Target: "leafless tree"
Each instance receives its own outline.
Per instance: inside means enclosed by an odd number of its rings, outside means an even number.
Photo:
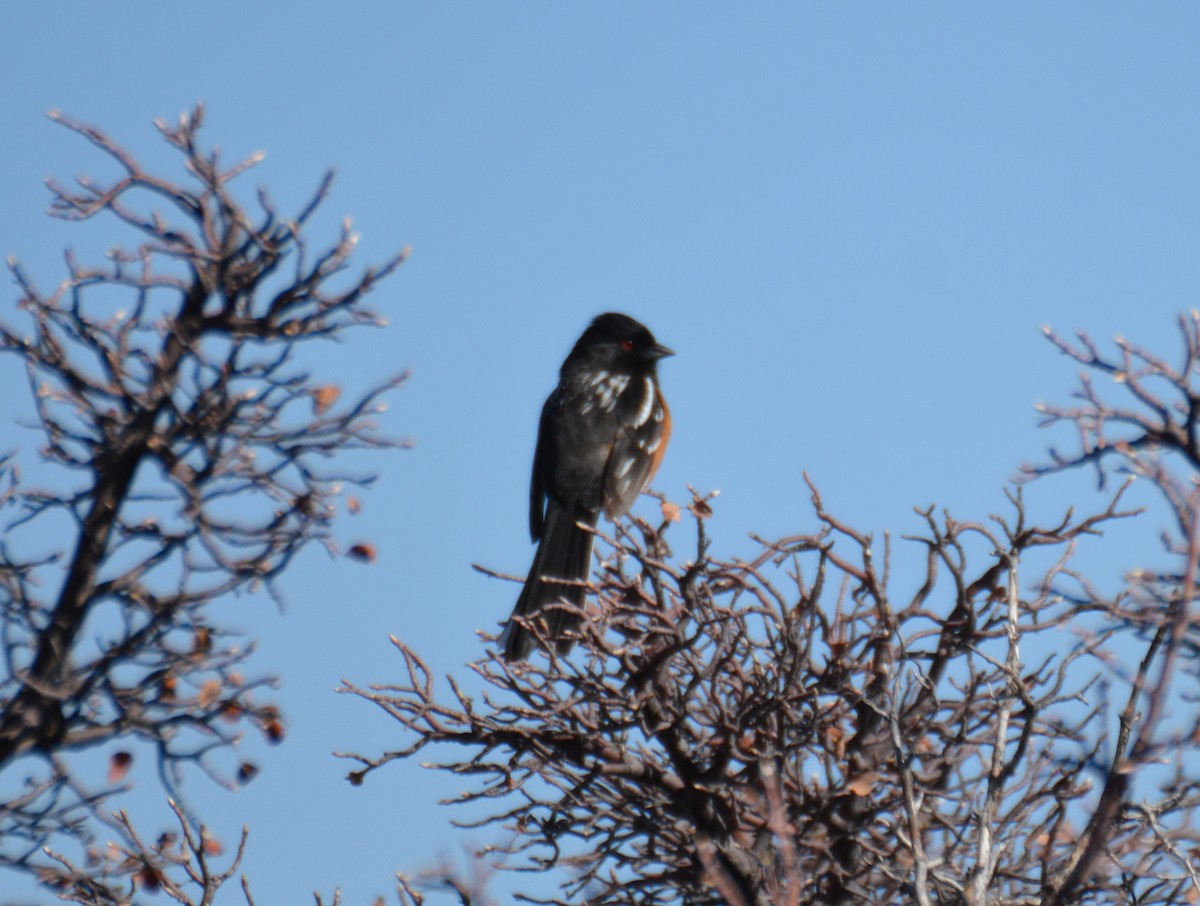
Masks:
[[[1170,904],[1200,901],[1200,679],[1194,604],[1200,465],[1200,317],[1181,319],[1185,351],[1178,367],[1120,340],[1111,359],[1087,339],[1054,343],[1091,373],[1115,377],[1124,402],[1107,403],[1086,376],[1074,407],[1043,407],[1048,422],[1074,426],[1079,445],[1025,478],[1087,464],[1122,481],[1084,516],[1070,511],[1049,523],[1031,519],[1024,482],[1010,488],[1005,512],[966,522],[930,508],[917,510],[924,529],[903,539],[876,538],[840,520],[810,483],[816,530],[761,544],[749,562],[715,557],[705,535],[712,499],[693,495],[687,557],[672,557],[666,543],[679,544],[678,508],[664,501],[662,524],[622,523],[597,546],[606,552],[580,616],[581,643],[571,658],[545,653],[512,665],[490,655],[471,665],[471,679],[440,681],[419,654],[399,639],[400,679],[389,685],[345,689],[380,706],[405,729],[401,747],[377,756],[352,754],[354,784],[387,764],[421,755],[470,784],[454,803],[468,810],[468,825],[504,835],[478,858],[505,870],[559,871],[561,898],[529,902],[749,904]],[[1177,571],[1151,571],[1131,562],[1124,586],[1107,592],[1076,569],[1077,549],[1137,512],[1126,504],[1131,473],[1163,492],[1176,521],[1164,536]],[[462,902],[486,901],[459,879]],[[419,903],[419,885],[409,884],[404,895]]]
[[[44,293],[13,259],[8,264],[19,289],[23,323],[0,328],[0,349],[24,362],[43,442],[32,471],[11,454],[0,465],[0,638],[3,644],[0,711],[0,870],[33,872],[68,901],[90,904],[128,903],[133,889],[163,890],[180,903],[209,903],[241,859],[240,848],[215,867],[219,847],[182,803],[180,781],[190,766],[233,788],[259,770],[233,748],[248,727],[277,743],[284,735],[283,715],[263,694],[270,681],[245,675],[252,648],[219,624],[209,605],[228,596],[260,589],[277,597],[279,580],[298,553],[313,542],[333,549],[331,530],[340,486],[371,481],[327,463],[348,450],[395,446],[375,424],[381,395],[403,380],[395,376],[351,400],[310,374],[312,344],[379,321],[363,298],[401,264],[402,254],[355,277],[347,274],[357,237],[347,221],[332,245],[313,248],[305,228],[331,187],[330,173],[295,218],[281,218],[261,189],[252,207],[239,198],[234,182],[261,159],[257,155],[229,167],[198,142],[204,111],[199,107],[173,124],[155,124],[186,170],[179,181],[152,173],[105,133],[55,113],[51,119],[84,138],[117,165],[111,183],[81,177],[73,187],[51,182],[50,214],[69,222],[107,216],[138,237],[133,244],[114,247],[99,266],[66,257],[66,277],[54,291]],[[178,818],[179,830],[146,840],[116,806],[135,757],[151,759]],[[98,789],[81,780],[79,755],[108,743],[108,784]],[[37,549],[49,538],[64,539],[62,549]]]

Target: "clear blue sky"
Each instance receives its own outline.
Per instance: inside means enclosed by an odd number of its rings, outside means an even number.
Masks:
[[[470,562],[519,573],[528,567],[527,478],[539,408],[563,356],[590,316],[611,309],[633,313],[679,354],[663,366],[677,431],[656,487],[680,501],[688,485],[722,491],[712,529],[719,554],[748,553],[747,532],[774,535],[814,528],[800,471],[814,475],[835,511],[869,529],[916,530],[912,505],[938,502],[971,519],[1001,509],[1003,482],[1050,441],[1035,429],[1035,401],[1066,398],[1075,372],[1040,336],[1040,325],[1127,337],[1174,352],[1173,314],[1197,305],[1200,269],[1200,7],[1187,3],[931,4],[495,3],[81,3],[7,5],[0,68],[0,252],[18,255],[45,286],[57,282],[63,245],[93,258],[126,234],[48,220],[42,177],[104,171],[96,152],[43,117],[51,107],[104,127],[148,161],[174,165],[149,123],[206,101],[209,137],[233,158],[262,148],[268,157],[245,185],[267,184],[282,207],[296,207],[330,164],[340,173],[322,228],[354,215],[363,263],[412,245],[412,259],[374,298],[392,324],[325,351],[328,374],[352,388],[410,366],[412,382],[393,398],[387,424],[417,447],[367,462],[384,478],[338,533],[345,543],[371,539],[381,554],[372,567],[313,553],[295,567],[284,616],[264,600],[235,600],[222,611],[261,640],[260,669],[281,674],[289,740],[261,756],[264,772],[237,795],[194,784],[193,799],[227,842],[251,824],[247,872],[260,903],[296,903],[340,883],[351,905],[389,890],[392,871],[414,869],[456,846],[447,811],[434,803],[457,786],[412,764],[393,766],[351,790],[331,749],[383,750],[406,742],[388,718],[333,692],[340,678],[387,683],[401,669],[386,640],[391,632],[412,643],[440,673],[462,670],[481,650],[473,631],[505,618],[517,589],[474,574]],[[8,427],[29,409],[15,363],[0,362],[4,446],[36,447],[32,435]],[[1084,480],[1036,486],[1035,507],[1055,511]],[[1124,546],[1109,567],[1133,566],[1142,549]],[[12,286],[0,294],[0,316],[14,321]],[[1152,556],[1153,525],[1140,533]]]

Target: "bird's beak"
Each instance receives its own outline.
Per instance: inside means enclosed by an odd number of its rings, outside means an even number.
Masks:
[[[675,352],[671,349],[657,342],[650,351],[652,358],[656,360],[668,357],[675,355]]]

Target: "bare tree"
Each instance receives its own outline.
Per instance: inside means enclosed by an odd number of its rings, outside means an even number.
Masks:
[[[334,550],[331,532],[339,486],[372,480],[326,464],[345,451],[395,446],[375,425],[381,396],[404,378],[390,378],[352,400],[308,372],[306,352],[318,340],[340,338],[353,326],[378,324],[364,297],[401,264],[402,254],[355,277],[346,274],[357,238],[347,221],[331,246],[314,249],[304,230],[331,187],[330,173],[295,218],[281,218],[261,189],[255,213],[239,199],[233,183],[261,159],[258,155],[229,167],[199,143],[202,107],[172,123],[155,124],[187,171],[180,182],[151,172],[101,131],[52,112],[52,119],[87,140],[117,165],[118,176],[107,184],[82,177],[74,187],[51,182],[51,214],[68,222],[111,217],[141,238],[111,250],[102,265],[88,265],[66,255],[67,276],[53,292],[42,292],[12,259],[25,324],[0,328],[0,348],[24,362],[36,407],[43,484],[28,484],[14,455],[0,463],[0,598],[3,668],[0,674],[0,774],[10,795],[0,802],[0,868],[33,872],[72,902],[95,904],[128,902],[133,887],[163,889],[181,903],[209,903],[241,859],[240,848],[223,870],[209,864],[218,850],[180,800],[182,776],[191,765],[231,788],[250,779],[259,768],[233,751],[245,726],[256,727],[272,743],[284,738],[283,716],[261,693],[269,679],[250,679],[243,673],[252,649],[219,624],[209,606],[220,598],[259,589],[278,597],[278,582],[296,555],[314,542]],[[152,756],[180,829],[147,841],[114,806],[134,757]],[[81,780],[73,755],[106,743],[122,745],[109,759],[107,786],[93,789]],[[37,550],[31,538],[68,538],[63,550]],[[118,842],[103,851],[97,844],[101,832]]]
[[[899,541],[875,538],[840,520],[811,485],[816,530],[767,542],[750,562],[716,558],[705,537],[711,499],[697,494],[689,505],[696,537],[685,559],[670,556],[678,508],[664,502],[662,525],[622,524],[600,542],[605,554],[580,617],[578,655],[536,654],[529,663],[508,664],[490,655],[472,665],[472,681],[439,680],[418,653],[398,639],[402,678],[387,686],[345,688],[374,703],[404,726],[403,746],[380,756],[355,755],[354,784],[393,761],[422,756],[471,783],[455,804],[469,807],[469,825],[504,833],[481,857],[503,870],[560,871],[561,897],[553,903],[932,904],[1184,903],[1200,899],[1200,720],[1194,707],[1200,690],[1194,608],[1200,439],[1200,318],[1180,320],[1186,351],[1178,368],[1120,341],[1116,358],[1105,358],[1087,338],[1057,346],[1093,372],[1116,376],[1129,402],[1110,405],[1085,377],[1078,407],[1044,408],[1048,422],[1074,425],[1081,445],[1028,476],[1091,463],[1102,476],[1131,471],[1162,491],[1176,516],[1166,544],[1181,566],[1173,573],[1130,567],[1125,586],[1107,594],[1074,568],[1077,547],[1137,512],[1124,504],[1129,478],[1086,515],[1068,512],[1049,524],[1031,519],[1022,483],[1009,490],[1006,513],[968,522],[921,508],[922,531]],[[421,897],[415,882],[404,890],[410,903]],[[478,889],[461,901],[484,901]]]

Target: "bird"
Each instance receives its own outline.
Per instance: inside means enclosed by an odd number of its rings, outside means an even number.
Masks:
[[[579,616],[553,604],[563,601],[577,608],[582,607],[591,558],[593,532],[601,512],[614,521],[626,513],[654,476],[666,451],[672,428],[671,415],[662,394],[657,375],[657,363],[675,352],[658,342],[645,326],[628,315],[611,312],[594,317],[562,364],[558,384],[546,399],[540,417],[530,487],[530,535],[538,545],[531,567],[512,614],[499,638],[505,661],[526,660],[539,640],[515,619],[540,617],[544,622],[543,633],[560,655],[570,651]]]

